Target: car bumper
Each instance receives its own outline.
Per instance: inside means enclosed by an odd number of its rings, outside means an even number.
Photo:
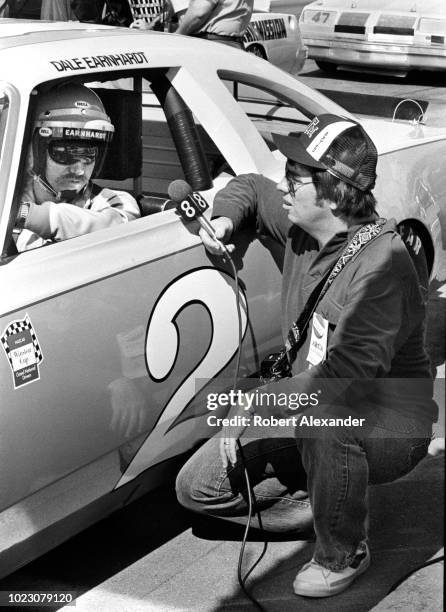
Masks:
[[[409,46],[386,43],[360,42],[343,41],[339,40],[334,41],[312,38],[304,38],[304,42],[308,49],[308,58],[318,60],[329,61],[337,64],[358,65],[365,67],[379,67],[389,69],[402,69],[406,70],[415,69],[446,71],[446,48],[432,49],[427,49],[420,46]]]

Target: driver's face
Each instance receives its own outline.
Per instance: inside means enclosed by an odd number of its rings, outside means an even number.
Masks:
[[[57,163],[47,153],[46,166],[46,177],[51,186],[57,191],[61,191],[70,190],[78,192],[82,190],[88,183],[92,175],[95,163],[95,161],[87,158],[74,160],[68,165]]]

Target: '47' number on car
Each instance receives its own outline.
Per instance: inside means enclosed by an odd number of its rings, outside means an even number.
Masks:
[[[233,279],[227,273],[211,268],[201,268],[178,278],[163,291],[154,305],[149,321],[146,339],[146,362],[151,378],[161,383],[168,378],[174,368],[182,339],[176,321],[178,314],[190,304],[200,304],[207,310],[212,322],[212,335],[205,355],[191,372],[185,372],[183,382],[168,401],[155,426],[145,440],[120,480],[117,487],[127,483],[149,467],[187,450],[195,441],[193,436],[196,429],[196,419],[189,419],[175,423],[179,417],[194,397],[206,384],[206,380],[215,376],[232,360],[238,349],[239,339],[239,325]],[[239,290],[240,298],[243,336],[247,325],[247,308],[245,295]]]
[[[312,21],[323,24],[327,23],[330,17],[330,12],[325,12],[319,11],[314,13],[312,17]]]

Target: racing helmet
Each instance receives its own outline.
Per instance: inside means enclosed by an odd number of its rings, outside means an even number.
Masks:
[[[109,144],[113,136],[114,128],[98,95],[86,86],[72,83],[65,83],[39,95],[36,105],[34,115],[32,143],[33,157],[33,170],[35,175],[45,179],[47,152],[51,155],[53,151],[59,151],[59,163],[64,163],[63,147],[71,145],[90,149],[91,154],[95,161],[93,176],[98,175],[102,167]],[[69,156],[65,155],[68,164]]]

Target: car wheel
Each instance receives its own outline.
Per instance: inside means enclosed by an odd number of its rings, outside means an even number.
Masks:
[[[319,69],[325,72],[331,73],[335,73],[337,70],[337,64],[325,61],[315,60],[315,62]]]
[[[250,46],[247,50],[248,52],[253,54],[263,59],[266,59],[266,55],[264,51],[261,47],[257,45],[252,45],[254,46]]]
[[[428,262],[425,248],[422,239],[417,231],[410,225],[406,223],[398,224],[398,231],[411,257],[418,275],[420,286],[424,295],[427,295],[429,283],[429,273]]]

